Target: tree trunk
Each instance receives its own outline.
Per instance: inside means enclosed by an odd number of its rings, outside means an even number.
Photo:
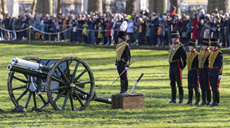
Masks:
[[[160,14],[166,13],[167,9],[167,0],[149,0],[149,11],[151,15],[153,12]]]
[[[228,0],[221,0],[223,1],[219,2],[219,10],[223,10],[224,13],[229,13],[230,11],[229,12],[230,8],[230,1]]]
[[[154,11],[155,13],[156,8],[155,10],[155,1],[157,0],[149,0],[149,12],[150,16]]]
[[[166,4],[167,4],[167,0],[155,0],[156,2],[156,7],[155,5],[156,11],[155,12],[159,14],[161,14],[166,13],[167,9]]]
[[[171,9],[173,4],[176,7],[176,13],[179,15],[181,14],[181,9],[180,9],[180,0],[170,0],[170,3],[171,3]],[[171,10],[172,10],[172,9]]]
[[[62,0],[58,0],[57,13],[58,16],[61,12],[62,4]]]
[[[230,8],[230,4],[229,0],[208,0],[208,13],[210,14],[215,12],[215,8],[218,8],[218,10],[223,10],[223,12],[229,13]]]
[[[102,12],[102,0],[88,0],[88,11],[89,13],[92,12],[96,12],[94,11],[101,12]]]
[[[125,13],[128,14],[132,14],[132,12],[136,10],[136,0],[127,0],[126,2],[126,6]]]
[[[1,11],[3,14],[7,13],[7,0],[1,0]]]
[[[52,9],[53,0],[37,0],[36,8],[36,12],[41,13],[44,15],[47,14],[52,15],[53,14]]]
[[[31,15],[33,16],[35,12],[35,8],[37,1],[38,0],[33,0],[31,11]]]

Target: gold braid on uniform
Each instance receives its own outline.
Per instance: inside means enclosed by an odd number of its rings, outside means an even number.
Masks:
[[[171,63],[175,61],[178,61],[176,60],[173,61],[173,58],[178,49],[180,48],[181,44],[182,43],[177,43],[179,44],[174,45],[176,44],[172,44],[169,49],[169,54],[168,59],[169,63]],[[174,48],[175,46],[175,50]],[[174,50],[173,51],[173,49],[174,49]]]
[[[212,69],[216,67],[213,67],[214,63],[219,52],[219,51],[215,52],[212,52],[209,59],[209,68]]]
[[[192,63],[194,59],[195,59],[198,54],[198,52],[196,51],[192,53],[190,51],[188,55],[187,54],[187,59],[188,69],[189,71],[193,70],[192,67]]]
[[[200,60],[200,56],[203,51],[203,46],[201,46],[198,57],[198,60]]]
[[[205,51],[207,50],[202,50],[202,52],[199,56],[199,69],[206,68],[205,66],[204,68],[204,64],[207,58],[211,53],[211,50]]]
[[[116,57],[117,61],[121,61],[121,58],[122,55],[127,45],[129,45],[129,44],[125,42],[121,42],[117,44],[116,48],[117,56]],[[124,61],[125,63],[125,61],[123,58],[122,61]]]

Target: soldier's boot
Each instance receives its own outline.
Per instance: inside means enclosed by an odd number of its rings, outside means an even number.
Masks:
[[[128,80],[125,80],[125,88],[124,86],[126,92],[128,89]]]
[[[212,107],[216,105],[216,93],[213,93],[213,103],[209,106]]]
[[[183,87],[179,87],[179,103],[182,104],[183,102]]]
[[[188,101],[189,102],[185,103],[191,105],[192,104],[193,94],[193,90],[189,90],[188,92],[189,94]]]
[[[207,90],[207,104],[205,105],[209,106],[211,103],[211,90]]]
[[[121,89],[120,93],[126,93],[125,88],[125,81],[123,80],[121,80]]]
[[[172,97],[170,102],[168,103],[176,103],[176,88],[171,88],[172,93],[171,91],[172,95]]]
[[[194,105],[199,105],[200,98],[200,94],[199,90],[196,90],[195,93],[196,101]]]
[[[202,101],[201,105],[206,105],[206,91],[202,91]]]
[[[216,92],[218,93],[214,93],[216,94],[215,99],[216,97],[216,102],[215,106],[219,106],[219,92]]]

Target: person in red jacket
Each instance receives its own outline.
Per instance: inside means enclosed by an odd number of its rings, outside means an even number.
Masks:
[[[172,10],[170,12],[170,17],[173,17],[176,13],[176,8],[173,4],[172,6]]]
[[[195,19],[193,21],[192,26],[193,32],[192,39],[200,40],[199,39],[199,33],[198,26],[199,20],[197,15],[195,13]]]
[[[111,44],[112,34],[113,26],[113,22],[111,17],[108,17],[108,22],[106,28],[107,44],[105,45],[110,45]]]

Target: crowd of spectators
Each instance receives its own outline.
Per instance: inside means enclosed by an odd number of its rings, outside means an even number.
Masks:
[[[108,45],[113,45],[118,43],[118,35],[119,27],[123,21],[127,21],[128,25],[127,32],[129,37],[127,42],[133,45],[139,45],[162,46],[169,46],[171,42],[170,36],[170,32],[176,30],[180,32],[182,44],[187,45],[190,39],[197,39],[200,45],[202,42],[202,38],[219,38],[224,47],[229,47],[230,41],[230,15],[222,11],[214,10],[212,14],[206,14],[203,8],[198,11],[194,11],[192,14],[188,15],[183,14],[179,15],[175,14],[177,8],[173,7],[170,13],[158,14],[154,13],[149,13],[147,10],[135,11],[130,15],[122,13],[118,14],[109,13],[92,12],[88,15],[85,11],[80,14],[67,16],[63,14],[59,14],[58,16],[50,16],[47,14],[44,16],[38,13],[33,16],[29,14],[27,15],[19,15],[17,18],[8,14],[0,15],[0,39],[13,40],[29,39],[30,27],[31,25],[31,36],[32,40],[42,40],[63,41],[67,41],[78,44],[81,43],[86,43]]]

